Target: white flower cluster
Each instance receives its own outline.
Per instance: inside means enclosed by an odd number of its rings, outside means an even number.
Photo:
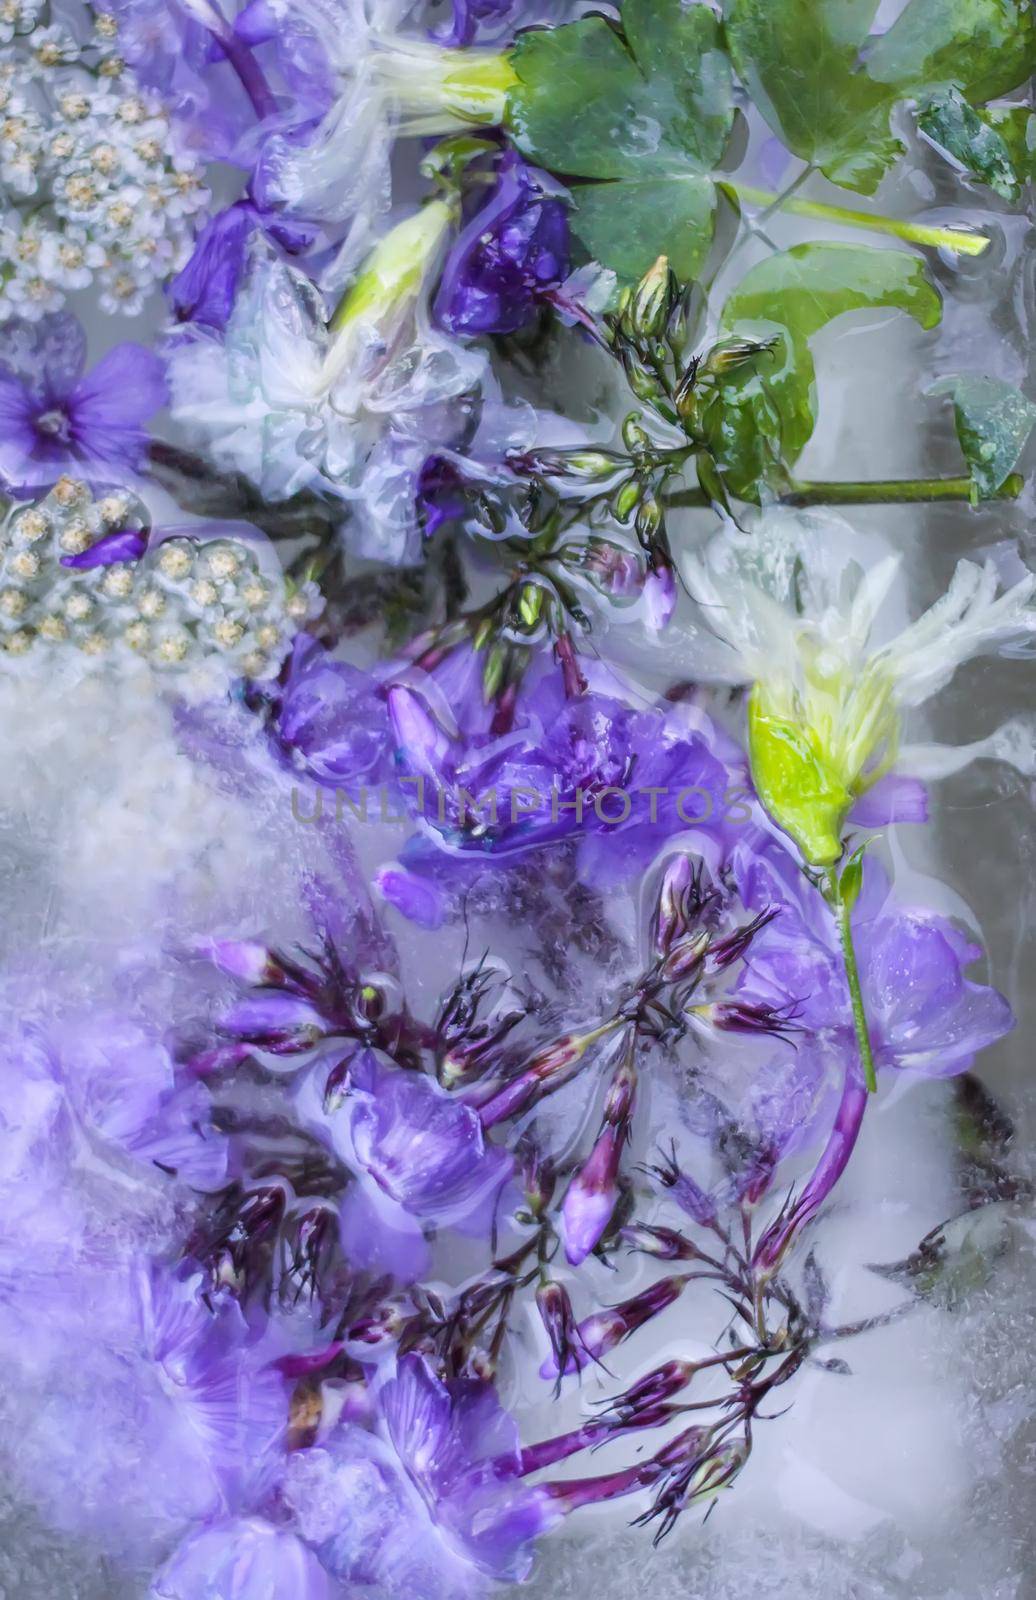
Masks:
[[[91,34],[81,42],[63,25],[36,26],[41,8],[36,0],[0,0],[0,322],[18,316],[32,321],[60,308],[67,294],[96,282],[105,312],[137,315],[148,292],[181,267],[191,251],[190,219],[209,199],[197,161],[176,151],[168,118],[158,103],[140,89],[117,51],[117,24],[112,15],[97,13]]]
[[[146,526],[146,511],[129,491],[114,490],[94,499],[85,484],[66,477],[40,502],[13,507],[0,531],[0,649],[17,658],[41,647],[73,648],[87,657],[140,658],[158,670],[188,671],[216,662],[228,677],[266,678],[276,672],[298,628],[320,605],[310,586],[293,591],[279,575],[261,571],[255,547],[233,537],[200,540],[180,533],[162,539],[140,558],[87,568],[61,566],[61,558],[85,553],[101,539],[127,527]]]

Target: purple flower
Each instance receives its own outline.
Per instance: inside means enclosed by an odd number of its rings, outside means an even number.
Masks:
[[[392,775],[392,736],[385,701],[372,678],[344,661],[335,660],[324,646],[307,634],[296,636],[272,729],[275,744],[292,765],[322,783],[349,788],[364,784],[378,785]]]
[[[895,901],[880,865],[866,861],[863,890],[853,913],[853,933],[872,1045],[878,1067],[898,1069],[926,1077],[947,1077],[969,1070],[976,1053],[1006,1033],[1014,1025],[1010,1007],[999,991],[966,978],[963,970],[982,953],[950,921],[929,910],[904,906]],[[747,839],[737,861],[746,905],[782,904],[781,913],[754,937],[736,993],[739,999],[764,1005],[797,1003],[796,1025],[822,1042],[853,1048],[850,999],[834,926],[817,891],[808,886],[789,856],[772,844],[759,854]]]
[[[176,1176],[189,1185],[208,1191],[223,1183],[227,1169],[227,1141],[212,1126],[209,1097],[200,1084],[178,1086],[169,1052],[132,1021],[111,1012],[91,1016],[73,1015],[57,1022],[49,1033],[54,1069],[81,1121],[95,1136],[120,1147],[136,1160]]]
[[[522,1462],[515,1422],[501,1407],[491,1384],[472,1380],[441,1381],[422,1356],[408,1354],[378,1391],[378,1434],[341,1426],[318,1448],[295,1454],[289,1468],[285,1493],[302,1535],[315,1545],[326,1567],[344,1581],[381,1583],[393,1593],[412,1593],[426,1600],[446,1600],[484,1588],[485,1577],[504,1582],[520,1581],[530,1570],[533,1539],[559,1518],[548,1497],[520,1480]]]
[[[523,681],[504,730],[493,724],[497,709],[483,702],[480,655],[461,647],[431,674],[411,673],[387,692],[400,764],[408,771],[407,802],[422,821],[426,836],[404,850],[403,866],[421,876],[437,876],[430,839],[450,858],[444,875],[457,877],[461,860],[479,868],[512,861],[529,851],[567,838],[580,837],[580,872],[600,886],[623,880],[644,867],[669,837],[694,829],[696,849],[718,862],[736,831],[727,819],[737,805],[738,776],[723,760],[741,761],[710,722],[690,705],[633,709],[613,694],[593,690],[569,699],[561,675],[547,667],[531,669]]]
[[[222,1521],[189,1534],[153,1580],[148,1600],[332,1600],[332,1582],[315,1556],[292,1531],[254,1517]]]
[[[0,338],[0,474],[10,490],[32,492],[49,486],[66,472],[95,481],[138,471],[143,465],[147,445],[146,422],[166,401],[163,364],[155,353],[134,342],[117,345],[84,376],[86,340],[78,321],[66,313],[58,313],[33,324],[9,323]]]
[[[507,149],[496,162],[497,182],[485,204],[473,216],[456,241],[447,260],[432,312],[439,326],[454,336],[514,332],[533,318],[539,299],[559,286],[568,273],[569,241],[566,206],[545,174],[525,163],[515,150]]]
[[[32,1446],[19,1459],[19,1473],[57,1527],[147,1547],[179,1530],[185,1522],[217,1518],[247,1507],[267,1493],[280,1461],[280,1445],[288,1413],[285,1382],[252,1340],[237,1305],[229,1304],[214,1313],[200,1299],[201,1277],[182,1281],[164,1268],[130,1269],[101,1257],[87,1264],[69,1259],[58,1281],[51,1277],[44,1330],[38,1329],[39,1303],[20,1308],[31,1317],[24,1329],[46,1334],[32,1354],[47,1403],[35,1416]],[[7,1322],[15,1307],[6,1307],[0,1330],[6,1346]]]
[[[255,206],[247,202],[239,202],[210,218],[198,234],[193,253],[185,265],[169,283],[167,291],[173,312],[178,321],[198,323],[218,331],[225,330],[232,311],[238,287],[245,270],[249,240],[260,225],[260,216]]]
[[[455,1227],[485,1234],[491,1223],[495,1197],[511,1171],[511,1156],[487,1142],[477,1113],[420,1072],[383,1064],[372,1050],[360,1050],[350,1064],[349,1089],[337,1111],[317,1124],[330,1138],[337,1153],[358,1179],[347,1191],[341,1214],[344,1251],[355,1266],[381,1267],[406,1280],[419,1276],[428,1257],[423,1228]],[[316,1086],[311,1082],[302,1093],[311,1100]]]

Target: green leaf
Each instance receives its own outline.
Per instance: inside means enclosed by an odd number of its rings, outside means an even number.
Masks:
[[[917,113],[917,123],[922,133],[970,176],[986,184],[1005,199],[1016,202],[1025,182],[1036,174],[1036,116],[1026,107],[1012,107],[998,113],[976,111],[956,88],[950,88],[927,102]],[[1030,131],[1035,143],[1029,148]]]
[[[869,45],[866,66],[871,79],[890,86],[898,98],[930,90],[940,84],[956,84],[971,101],[984,102],[1022,85],[1036,68],[1036,25],[1030,0],[911,0],[894,25]]]
[[[943,380],[928,391],[933,394],[952,394],[958,438],[972,478],[974,502],[993,498],[1013,471],[1036,423],[1036,407],[1020,392],[998,379],[967,375]]]
[[[681,278],[696,277],[712,243],[716,194],[709,174],[723,157],[733,120],[730,68],[715,15],[705,6],[684,7],[679,0],[627,0],[622,11],[622,37],[604,18],[592,16],[553,30],[535,30],[520,36],[511,57],[519,82],[509,97],[508,120],[514,141],[524,154],[565,177],[612,181],[573,187],[573,228],[589,253],[624,279],[636,279],[664,252]]]
[[[572,189],[572,229],[591,255],[624,279],[640,279],[660,254],[665,254],[678,278],[686,282],[696,280],[709,250],[714,232],[715,189],[710,179],[696,176],[655,178],[584,185]]]
[[[771,356],[721,391],[732,412],[719,426],[712,419],[712,437],[719,445],[718,461],[736,494],[766,478],[765,461],[778,459],[791,468],[814,431],[816,405],[815,370],[808,340],[831,320],[850,311],[886,307],[907,312],[926,330],[939,322],[942,304],[921,263],[914,255],[892,250],[827,243],[800,245],[764,260],[747,274],[725,304],[720,329],[761,340],[780,334]]]
[[[878,0],[726,0],[727,35],[736,68],[768,123],[798,157],[820,168],[832,181],[863,193],[872,193],[903,148],[890,132],[889,115],[900,99],[924,97],[953,84],[978,101],[1003,93],[1025,81],[1036,64],[1036,28],[1028,0],[912,0],[887,34],[869,37]]]
[[[854,908],[862,887],[864,857],[866,846],[862,845],[852,855],[842,871],[839,881],[839,892],[842,903],[850,911]]]
[[[596,178],[642,178],[664,174],[709,173],[720,160],[729,136],[733,115],[729,67],[716,18],[705,6],[684,7],[679,0],[628,0],[622,10],[623,40],[606,20],[595,15],[555,29],[529,31],[519,38],[510,59],[520,82],[509,96],[508,121],[516,144],[527,155],[560,174]]]

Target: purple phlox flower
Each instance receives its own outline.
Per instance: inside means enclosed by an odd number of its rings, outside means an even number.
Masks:
[[[348,1091],[331,1117],[323,1114],[325,1068],[318,1063],[301,1091],[302,1106],[308,1110],[319,1093],[321,1111],[313,1117],[314,1128],[329,1140],[357,1180],[346,1192],[341,1220],[343,1249],[354,1266],[388,1270],[404,1280],[419,1276],[428,1257],[424,1229],[451,1227],[485,1234],[489,1229],[498,1193],[512,1170],[511,1156],[487,1141],[478,1114],[420,1071],[392,1066],[371,1050],[361,1050],[351,1061]]]
[[[128,1267],[113,1257],[85,1269],[70,1259],[63,1275],[63,1305],[50,1308],[45,1345],[49,1363],[44,1373],[48,1420],[18,1468],[56,1526],[146,1548],[179,1533],[184,1525],[247,1510],[268,1493],[280,1464],[288,1395],[283,1378],[269,1365],[265,1349],[251,1337],[237,1306],[230,1303],[214,1313],[201,1299],[202,1278],[180,1279],[164,1266]]]
[[[887,774],[857,800],[848,819],[851,826],[869,828],[882,828],[894,823],[922,823],[928,821],[928,798],[926,786],[918,779],[893,772]]]
[[[447,456],[438,454],[427,457],[418,474],[416,489],[416,502],[418,519],[426,538],[432,538],[442,526],[462,520],[469,514],[471,499],[467,478],[456,463]]]
[[[619,1197],[619,1169],[623,1150],[629,1138],[636,1091],[636,1070],[632,1053],[628,1053],[616,1070],[607,1094],[601,1128],[590,1155],[577,1170],[567,1189],[561,1209],[561,1232],[567,1261],[574,1266],[579,1265],[600,1241],[610,1221]]]
[[[148,534],[140,530],[126,529],[103,536],[86,550],[78,554],[61,558],[61,565],[77,570],[87,570],[123,562],[134,562],[140,559],[148,547]]]
[[[333,1583],[316,1557],[292,1531],[255,1517],[224,1520],[190,1533],[152,1581],[147,1600],[247,1600],[333,1600]]]
[[[373,677],[346,662],[334,659],[324,646],[307,634],[296,635],[270,728],[276,750],[296,769],[321,783],[355,792],[360,786],[376,786],[387,782],[393,772],[393,737],[385,699]]]
[[[194,1188],[215,1190],[226,1178],[228,1152],[226,1138],[214,1129],[208,1092],[197,1083],[178,1085],[173,1062],[166,1048],[131,1020],[112,1012],[86,1016],[73,1014],[62,1019],[50,1030],[57,1072],[82,1125],[92,1137],[119,1147],[134,1160],[159,1168]]]
[[[167,399],[162,360],[142,345],[126,342],[111,350],[85,375],[86,339],[80,324],[68,313],[56,313],[35,323],[9,322],[0,335],[0,473],[8,490],[38,491],[68,472],[95,481],[137,471],[143,466],[147,445],[146,423]]]
[[[185,265],[168,284],[167,291],[174,316],[181,322],[195,322],[220,332],[226,327],[246,265],[249,241],[261,222],[261,214],[250,202],[239,202],[208,219],[197,236],[193,253]]]
[[[496,160],[496,186],[460,234],[448,257],[432,311],[438,325],[453,336],[515,332],[532,318],[541,299],[562,282],[568,273],[569,241],[566,204],[546,174],[528,164],[509,147]]]
[[[423,1600],[441,1600],[482,1589],[486,1577],[502,1582],[520,1581],[530,1570],[533,1540],[558,1518],[547,1496],[521,1483],[521,1455],[515,1422],[502,1408],[491,1385],[474,1379],[442,1381],[423,1356],[405,1355],[378,1388],[379,1433],[372,1434],[353,1427],[339,1428],[318,1448],[296,1454],[289,1469],[285,1493],[303,1536],[313,1543],[327,1568],[345,1581],[381,1583],[394,1592],[421,1594]]]
[[[970,1069],[976,1053],[1006,1033],[1014,1023],[1009,1004],[995,989],[965,978],[964,971],[982,952],[947,919],[930,910],[899,905],[893,897],[886,876],[877,861],[866,860],[862,893],[853,913],[853,932],[867,1017],[877,1065],[931,1077],[951,1076]],[[754,939],[734,992],[739,999],[764,1005],[797,1003],[797,1025],[822,1043],[844,1043],[852,1038],[850,999],[834,925],[817,891],[773,854],[744,873],[747,892],[786,896],[783,912]]]
[[[484,704],[477,652],[460,648],[452,653],[449,678],[412,671],[387,691],[399,760],[410,776],[407,802],[422,822],[424,835],[455,857],[505,860],[565,838],[580,837],[580,871],[600,885],[623,879],[643,868],[669,836],[694,828],[697,849],[717,862],[723,853],[735,777],[714,753],[715,731],[703,714],[688,706],[636,709],[612,694],[593,689],[573,700],[550,665],[530,669],[519,690],[509,731],[493,734],[494,707]]]

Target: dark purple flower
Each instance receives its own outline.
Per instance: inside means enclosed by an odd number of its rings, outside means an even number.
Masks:
[[[540,297],[561,284],[568,272],[569,240],[566,206],[545,174],[525,163],[515,150],[507,149],[496,162],[497,182],[487,201],[468,222],[449,254],[432,312],[438,325],[453,336],[515,332],[533,317]]]
[[[190,1533],[152,1581],[147,1600],[239,1600],[332,1600],[332,1582],[317,1558],[292,1531],[257,1518],[223,1520]]]
[[[578,1266],[596,1246],[607,1228],[618,1199],[618,1175],[622,1152],[628,1139],[636,1088],[636,1069],[630,1056],[621,1062],[612,1080],[605,1105],[601,1130],[589,1157],[577,1170],[566,1192],[561,1211],[561,1230],[567,1262]]]
[[[277,708],[271,727],[276,744],[292,765],[322,783],[351,789],[363,784],[378,785],[392,775],[392,735],[385,701],[372,677],[347,663],[333,658],[324,646],[307,634],[297,635]]]
[[[9,323],[0,337],[0,475],[11,490],[39,491],[67,472],[95,481],[137,471],[143,466],[147,445],[146,421],[166,402],[164,367],[158,355],[141,345],[127,342],[113,348],[85,376],[86,339],[80,324],[68,313],[58,313],[33,324]]]
[[[249,240],[260,225],[260,216],[255,206],[247,202],[239,202],[209,218],[198,234],[193,252],[186,264],[168,284],[167,291],[173,312],[179,322],[195,322],[221,332],[225,329],[232,311],[238,287],[245,270]]]
[[[288,1473],[286,1495],[302,1535],[315,1545],[326,1568],[345,1581],[380,1584],[393,1593],[420,1594],[423,1600],[448,1600],[483,1589],[485,1577],[501,1582],[519,1582],[530,1570],[533,1539],[559,1519],[547,1496],[521,1482],[522,1459],[515,1422],[501,1407],[491,1384],[473,1380],[441,1381],[421,1355],[404,1356],[377,1393],[378,1433],[369,1433],[353,1426],[340,1427],[317,1448],[295,1454]]]
[[[109,534],[104,536],[86,550],[78,554],[61,558],[61,565],[77,570],[86,570],[123,562],[135,562],[143,555],[148,545],[148,535],[140,530],[127,529]]]
[[[441,455],[432,455],[427,458],[420,470],[417,481],[416,500],[418,519],[426,538],[432,538],[444,524],[463,519],[468,513],[470,502],[465,477],[450,459]]]

